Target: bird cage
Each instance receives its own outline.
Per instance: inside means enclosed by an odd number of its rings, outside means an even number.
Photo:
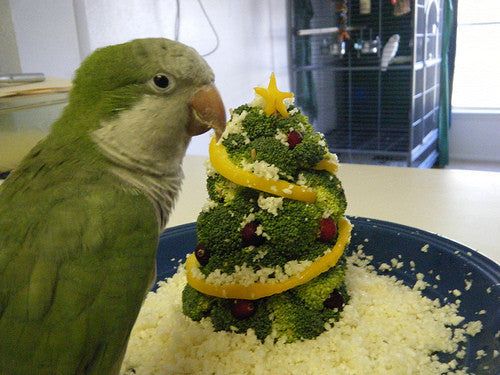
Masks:
[[[339,41],[338,14],[337,1],[305,0],[288,0],[290,77],[291,85],[296,95],[297,104],[309,117],[316,129],[324,133],[331,150],[339,155],[344,162],[420,167],[431,167],[438,158],[437,146],[440,87],[442,0],[417,0],[409,1],[408,13],[395,16],[395,9],[390,0],[372,0],[368,2],[361,0],[347,0],[347,27],[350,37],[347,41]],[[399,47],[396,55],[385,71],[381,67],[383,50],[390,37],[399,34]]]

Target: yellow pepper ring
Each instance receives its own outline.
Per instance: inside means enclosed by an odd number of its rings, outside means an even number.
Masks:
[[[230,159],[224,146],[216,142],[215,138],[212,138],[209,148],[210,159],[211,163],[217,172],[234,183],[238,185],[244,186],[261,191],[295,200],[302,201],[308,203],[314,203],[316,199],[316,193],[311,189],[307,187],[301,186],[282,180],[273,180],[256,175],[250,171],[246,171],[234,164]]]
[[[237,166],[230,160],[225,147],[212,138],[209,147],[210,160],[212,165],[221,175],[238,185],[249,187],[258,190],[283,197],[308,203],[314,203],[316,199],[316,193],[310,188],[298,185],[282,180],[272,180],[258,176],[249,171],[245,171]],[[324,159],[313,167],[317,170],[326,170],[333,175],[337,170],[337,166],[334,162]]]
[[[323,159],[313,167],[316,170],[324,170],[330,173],[331,174],[335,174],[337,171],[338,167],[336,163],[327,159]]]
[[[235,284],[218,285],[206,283],[205,279],[197,278],[192,275],[192,270],[201,266],[193,254],[189,255],[186,261],[186,265],[187,281],[190,286],[204,294],[220,298],[241,299],[253,300],[269,296],[280,293],[306,283],[332,267],[336,264],[350,241],[352,226],[348,219],[343,218],[339,220],[339,232],[337,241],[331,251],[321,257],[314,262],[307,268],[295,276],[290,277],[283,282],[275,283],[254,283],[246,286]]]

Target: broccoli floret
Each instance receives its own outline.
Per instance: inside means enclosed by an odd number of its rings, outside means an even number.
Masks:
[[[302,142],[297,145],[293,150],[294,158],[296,160],[296,164],[297,168],[304,169],[310,169],[320,161],[323,159],[328,150],[326,146],[320,144],[321,136],[317,133],[305,133]]]
[[[250,148],[255,150],[255,154],[256,160],[262,160],[279,168],[281,178],[286,178],[289,176],[293,178],[297,173],[298,169],[297,163],[293,162],[294,158],[293,154],[293,150],[289,150],[289,148],[278,140],[278,139],[266,137],[259,137],[250,143]],[[250,154],[249,150],[248,157]]]
[[[251,140],[261,137],[274,137],[276,130],[276,125],[277,117],[273,115],[267,116],[262,112],[260,108],[252,107],[245,108],[248,113],[242,123],[243,128],[246,133]]]
[[[205,245],[210,252],[212,257],[215,255],[239,250],[241,246],[240,229],[240,222],[245,213],[236,211],[234,206],[230,204],[220,204],[206,212],[201,212],[197,220],[197,235],[198,243]]]
[[[325,323],[332,323],[339,319],[342,308],[338,309],[334,309],[328,308],[323,305],[324,300],[328,298],[332,291],[335,289],[342,294],[344,303],[348,303],[349,297],[343,280],[345,264],[341,264],[339,270],[333,271],[331,275],[319,276],[308,283],[281,294],[275,295],[268,298],[268,308],[271,313],[272,326],[279,336],[286,336],[289,343],[301,339],[310,339],[316,337],[320,334],[325,331]],[[316,290],[321,296],[314,296],[315,291],[312,290]],[[327,290],[330,285],[334,288]],[[336,279],[334,283],[332,279]],[[324,299],[322,295],[326,295]]]
[[[323,310],[324,308],[323,302],[328,298],[332,291],[340,286],[343,282],[345,274],[345,262],[341,262],[336,266],[320,275],[309,282],[295,288],[294,291],[299,298],[310,308],[316,310]]]
[[[210,310],[213,302],[214,302],[214,298],[203,294],[194,289],[190,285],[186,285],[182,293],[182,310],[184,314],[192,319],[192,320],[197,321],[201,320],[204,317],[208,316]]]
[[[276,117],[275,122],[275,127],[283,132],[287,133],[292,128],[301,132],[302,133],[314,133],[315,131],[312,125],[309,123],[308,118],[299,112],[292,115],[287,118]]]
[[[227,273],[234,273],[234,266],[252,262],[254,255],[242,251],[244,246],[241,234],[241,223],[245,217],[258,209],[257,202],[259,192],[252,189],[238,187],[234,197],[227,202],[221,203],[207,211],[199,213],[197,224],[197,235],[198,243],[203,244],[210,254],[209,262],[200,269],[204,274],[208,274],[216,269],[220,269]],[[216,182],[213,186],[217,186]]]
[[[307,122],[307,118],[298,112],[285,119],[276,115],[266,116],[261,109],[247,106],[242,106],[233,112],[239,114],[247,110],[247,114],[241,123],[243,133],[238,134],[234,133],[228,135],[223,141],[230,158],[234,163],[238,164],[243,160],[250,162],[254,160],[262,160],[279,168],[281,178],[292,180],[296,178],[299,169],[309,169],[322,160],[328,150],[321,134],[315,132],[312,126]],[[290,148],[275,137],[279,132],[288,134],[292,129],[297,131],[303,136],[299,143]]]
[[[207,177],[207,181],[206,185],[209,196],[213,201],[220,203],[228,202],[232,201],[235,197],[238,191],[242,188],[223,177],[220,174],[216,173]]]
[[[291,128],[296,128],[312,134],[315,131],[313,127],[309,122],[307,116],[303,115],[299,110],[292,115],[286,118],[284,118],[279,115],[272,115],[268,116],[258,107],[252,107],[245,104],[233,110],[233,113],[240,115],[243,111],[247,111],[247,115],[243,122],[243,129],[248,135],[250,139],[255,139],[259,137],[270,137],[274,136],[276,130],[279,129],[286,133]],[[290,110],[297,107],[291,106]]]
[[[247,142],[247,138],[242,134],[235,133],[231,133],[226,136],[222,142],[223,145],[231,156],[236,159],[239,159],[239,157],[235,157],[235,155],[240,155],[247,151],[249,147]]]
[[[207,264],[200,269],[206,275],[207,275],[216,270],[220,270],[225,273],[230,274],[235,271],[235,265],[241,265],[246,264],[250,266],[254,263],[253,259],[257,253],[250,247],[242,248],[237,251],[213,254],[210,258]]]
[[[210,315],[215,331],[219,331],[223,330],[228,331],[232,331],[235,327],[237,333],[244,333],[250,328],[254,330],[257,338],[263,341],[271,332],[271,322],[269,319],[269,313],[265,299],[253,301],[255,308],[255,313],[250,317],[243,319],[238,319],[234,317],[231,311],[231,305],[235,303],[235,300],[227,299],[217,299],[211,311]]]
[[[252,263],[247,263],[253,265],[255,270],[268,267],[273,268],[278,266],[282,266],[289,261],[288,257],[286,255],[278,253],[267,243],[265,243],[253,250],[253,257],[259,254],[265,254],[261,257],[257,257],[255,261],[252,258]]]
[[[237,113],[239,115],[244,111],[250,112],[254,108],[248,105],[248,104],[245,104],[241,105],[235,109],[232,110],[233,113]]]
[[[288,342],[291,342],[302,339],[310,339],[316,337],[323,332],[325,323],[321,313],[307,308],[303,303],[290,293],[282,293],[269,298],[268,303],[268,308],[271,313],[272,328],[277,332],[278,336],[286,336]]]
[[[313,259],[327,250],[328,246],[317,241],[317,239],[322,212],[316,205],[292,200],[284,199],[283,206],[279,211],[277,217],[266,211],[257,211],[256,216],[257,220],[261,223],[263,230],[269,237],[266,242],[270,250],[265,259],[272,259],[276,256],[290,260],[294,259],[298,260]]]
[[[333,217],[338,220],[344,215],[347,205],[347,201],[340,180],[334,175],[332,175],[325,171],[308,171],[303,173],[309,187],[314,188],[317,193],[317,205],[324,211],[330,211]]]
[[[306,134],[300,144],[291,149],[274,137],[261,137],[254,140],[249,144],[247,150],[243,153],[243,158],[247,160],[251,160],[251,150],[254,149],[256,160],[263,160],[278,167],[280,171],[280,177],[286,179],[296,179],[299,169],[309,169],[322,160],[326,152],[326,147],[320,145],[318,142],[319,137],[314,134]]]

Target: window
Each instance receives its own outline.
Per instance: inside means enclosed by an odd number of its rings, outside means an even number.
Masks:
[[[453,108],[466,109],[487,110],[496,109],[500,111],[500,0],[459,0],[458,5],[458,17],[457,44],[452,102]]]

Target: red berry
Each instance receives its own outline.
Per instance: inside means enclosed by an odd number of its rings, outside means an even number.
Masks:
[[[202,244],[198,244],[195,249],[194,254],[195,252],[195,256],[199,263],[203,266],[207,264],[209,260],[210,256],[209,250]]]
[[[258,224],[259,223],[253,222],[249,222],[242,228],[241,233],[242,238],[244,246],[257,246],[261,245],[264,241],[264,237],[256,235]]]
[[[303,138],[301,134],[298,132],[294,130],[290,132],[287,137],[287,141],[289,145],[289,149],[293,149],[294,148],[299,144],[301,143]]]
[[[320,233],[319,238],[321,242],[323,242],[327,243],[332,241],[335,237],[337,233],[337,228],[336,224],[334,220],[330,218],[323,218],[320,222]]]
[[[324,307],[330,309],[341,309],[344,305],[345,304],[343,295],[336,289],[335,289],[323,303]]]
[[[235,318],[240,320],[245,319],[251,316],[255,313],[255,307],[253,302],[249,300],[240,300],[236,299],[238,300],[234,300],[232,305],[231,306],[231,312],[232,314]]]

